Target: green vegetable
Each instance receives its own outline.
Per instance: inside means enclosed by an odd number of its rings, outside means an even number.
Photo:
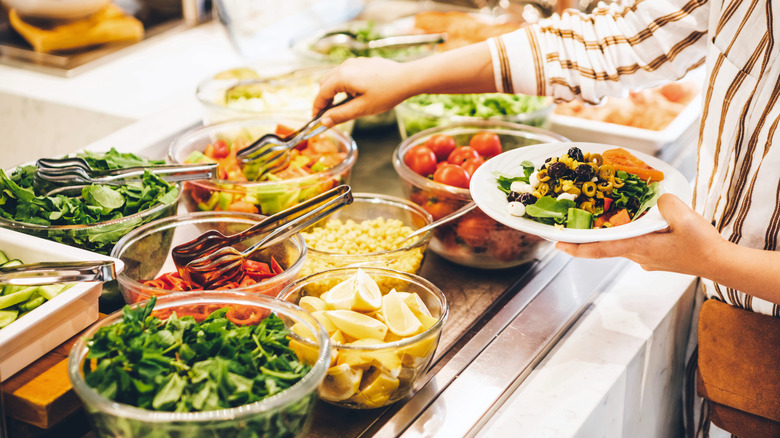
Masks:
[[[337,46],[330,49],[327,54],[328,59],[333,62],[339,63],[349,58],[358,57],[379,57],[398,60],[406,59],[421,55],[434,49],[432,45],[416,45],[418,46],[358,49],[354,49],[343,46]],[[369,21],[363,25],[349,30],[356,35],[356,41],[366,43],[375,40],[383,38],[390,35],[384,35],[376,29],[374,21]]]
[[[63,195],[43,196],[35,192],[33,182],[36,166],[20,166],[10,177],[0,168],[0,217],[10,220],[39,225],[87,225],[122,218],[151,208],[159,204],[172,205],[178,197],[178,187],[148,172],[144,174],[142,182],[118,186],[91,185],[84,188],[80,197],[71,197]],[[78,230],[49,230],[46,237],[59,242],[106,254],[110,252],[114,244],[130,230],[142,224],[142,219],[92,229]],[[95,169],[104,170],[132,166],[159,164],[160,160],[147,160],[130,153],[121,153],[113,149],[105,153],[84,152],[78,155],[86,160]],[[147,222],[157,218],[146,218]]]
[[[297,356],[288,346],[288,332],[281,318],[272,313],[255,326],[238,326],[226,317],[228,307],[216,310],[200,323],[189,315],[178,317],[174,312],[165,322],[151,315],[156,300],[154,296],[145,306],[124,306],[122,321],[99,329],[88,342],[89,351],[84,366],[85,382],[102,395],[112,400],[149,410],[184,412],[204,411],[230,408],[256,402],[279,393],[295,384],[309,372],[310,366],[300,362]],[[290,431],[304,427],[304,418],[285,418],[284,426]]]
[[[40,306],[48,300],[52,299],[72,286],[72,284],[51,284],[53,285],[35,286],[18,286],[10,285],[0,286],[0,310],[0,328],[6,327],[18,318]],[[23,264],[19,259],[11,259],[2,251],[0,251],[0,260],[5,260],[5,263],[0,264],[0,267],[11,267]]]
[[[517,181],[529,183],[529,179],[530,175],[534,173],[534,165],[529,161],[524,161],[520,164],[523,168],[524,176],[510,177],[504,176],[496,172],[495,174],[498,184],[498,188],[502,191],[507,194],[511,193],[511,184]]]
[[[423,94],[407,99],[403,104],[413,111],[408,114],[402,111],[397,114],[408,136],[423,130],[439,125],[456,116],[486,119],[497,118],[535,112],[549,105],[549,99],[544,97],[497,93],[485,93],[483,94]],[[532,118],[524,119],[521,123],[534,126],[542,126],[546,120],[546,114],[540,114]],[[422,117],[415,115],[419,112],[426,115]]]
[[[566,222],[566,228],[577,229],[592,229],[592,224],[593,218],[592,214],[584,210],[577,208],[569,208],[568,210]]]
[[[561,224],[565,223],[569,209],[576,207],[576,202],[566,199],[557,200],[549,196],[545,196],[538,199],[535,204],[527,205],[525,211],[527,215],[534,217],[540,222],[550,225],[557,224]]]

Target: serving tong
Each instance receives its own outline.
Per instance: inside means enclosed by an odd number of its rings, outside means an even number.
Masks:
[[[338,102],[332,102],[321,110],[308,122],[296,131],[283,138],[274,133],[269,133],[262,136],[249,145],[238,151],[236,157],[247,179],[254,181],[262,179],[266,174],[276,172],[285,168],[290,163],[290,151],[302,142],[307,140],[325,131],[329,128],[322,124],[322,117],[326,111],[351,101],[355,96],[348,96]]]
[[[75,157],[58,159],[48,158],[39,159],[36,163],[37,168],[33,180],[33,186],[36,192],[40,192],[47,196],[63,193],[80,193],[83,188],[92,184],[113,185],[123,185],[128,183],[141,181],[145,171],[149,171],[169,182],[177,182],[191,180],[216,178],[218,163],[185,164],[136,166],[117,169],[103,170],[94,169],[82,158]]]
[[[11,267],[0,267],[0,284],[29,286],[68,282],[88,282],[95,281],[104,282],[116,279],[116,269],[113,261],[109,260],[101,261],[83,261],[47,262],[19,265]]]
[[[443,33],[403,35],[390,36],[365,42],[358,40],[358,36],[354,33],[349,31],[336,31],[326,33],[316,40],[310,45],[310,49],[318,53],[327,54],[333,49],[337,47],[344,47],[353,51],[396,47],[397,48],[431,44],[440,44],[446,42],[447,38],[447,34]]]
[[[218,287],[238,279],[244,274],[243,263],[255,252],[272,246],[288,238],[292,235],[314,224],[354,200],[349,185],[341,185],[290,208],[268,217],[242,232],[227,237],[215,230],[207,231],[192,241],[175,247],[172,252],[172,258],[182,278],[208,288]],[[264,233],[264,237],[242,252],[230,245]]]

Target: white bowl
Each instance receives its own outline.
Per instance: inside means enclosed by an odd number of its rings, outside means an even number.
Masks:
[[[98,299],[102,291],[102,282],[83,282],[75,285],[20,317],[0,330],[0,374],[5,380],[97,320],[98,316]],[[0,249],[12,258],[17,258],[26,263],[63,261],[114,260],[117,275],[123,270],[123,262],[106,256],[6,229],[0,228]]]
[[[108,4],[110,0],[2,0],[5,5],[9,8],[14,9],[22,16],[49,19],[61,19],[65,20],[83,18],[88,16],[97,12]]]

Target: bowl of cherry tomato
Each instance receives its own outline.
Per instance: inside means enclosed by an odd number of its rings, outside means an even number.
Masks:
[[[270,215],[286,209],[339,185],[348,183],[357,157],[357,147],[351,136],[337,128],[330,129],[298,144],[290,153],[290,159],[286,166],[265,175],[252,174],[252,166],[240,166],[236,153],[265,134],[273,132],[283,138],[307,122],[302,119],[249,119],[219,123],[197,128],[182,135],[171,144],[168,154],[168,161],[174,163],[219,163],[217,179],[209,180],[188,181],[183,184],[183,203],[189,211],[231,211]]]
[[[404,192],[409,199],[423,208],[436,220],[456,210],[472,200],[468,187],[472,174],[481,164],[504,151],[535,144],[563,142],[568,141],[565,137],[543,129],[509,122],[485,120],[479,121],[458,122],[421,131],[403,141],[394,151],[393,164],[402,181]],[[502,269],[516,266],[532,261],[551,248],[550,244],[542,239],[507,227],[491,219],[480,210],[475,209],[462,217],[436,228],[429,246],[432,251],[444,258],[460,265],[485,269]]]

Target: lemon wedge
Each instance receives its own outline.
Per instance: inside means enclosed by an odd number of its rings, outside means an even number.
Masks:
[[[345,338],[340,330],[337,329],[329,336],[332,343],[337,344],[343,344],[347,343]]]
[[[330,319],[327,315],[327,311],[315,311],[310,314],[322,324],[329,336],[338,329],[337,328]]]
[[[358,269],[354,277],[355,295],[352,310],[363,312],[372,312],[380,309],[382,302],[382,294],[377,284],[371,276],[365,273],[365,271]]]
[[[355,299],[354,276],[343,281],[321,295],[321,299],[326,303],[328,309],[333,310],[351,310],[353,307]]]
[[[399,294],[393,289],[382,297],[382,312],[384,316],[386,325],[390,332],[401,337],[408,337],[420,332],[423,328],[421,321],[417,318]]]
[[[395,352],[388,349],[370,350],[352,350],[342,349],[337,361],[338,365],[346,364],[354,368],[367,369],[372,366],[378,367],[388,374],[393,377],[397,377],[401,371],[402,367],[401,359]],[[383,344],[382,340],[374,339],[362,339],[349,344],[351,346],[367,346]]]
[[[291,331],[296,334],[303,338],[308,339],[314,341],[316,340],[315,336],[309,328],[302,323],[299,322],[294,324],[291,328]]]
[[[399,386],[399,380],[382,372],[378,368],[373,368],[363,379],[360,391],[351,399],[356,403],[360,404],[367,408],[377,408],[385,405]]]
[[[378,339],[384,339],[388,329],[388,327],[380,321],[369,316],[350,310],[332,310],[324,312],[326,315],[335,326],[345,335],[352,338],[359,339],[371,338]],[[415,319],[420,326],[419,320]]]
[[[428,308],[417,293],[411,293],[404,298],[404,302],[418,319],[422,323],[423,331],[428,329],[437,323],[438,318],[433,317]]]
[[[328,307],[326,302],[319,297],[309,296],[304,296],[299,299],[298,305],[305,310],[310,313],[317,311],[327,310]]]
[[[319,353],[319,349],[315,346],[305,344],[295,339],[290,339],[289,344],[289,348],[293,350],[301,361],[309,365],[313,364],[317,361]]]
[[[330,367],[327,372],[320,389],[320,395],[323,399],[336,402],[345,400],[351,397],[358,392],[359,387],[363,373],[362,369],[352,369],[349,365],[343,364]]]

